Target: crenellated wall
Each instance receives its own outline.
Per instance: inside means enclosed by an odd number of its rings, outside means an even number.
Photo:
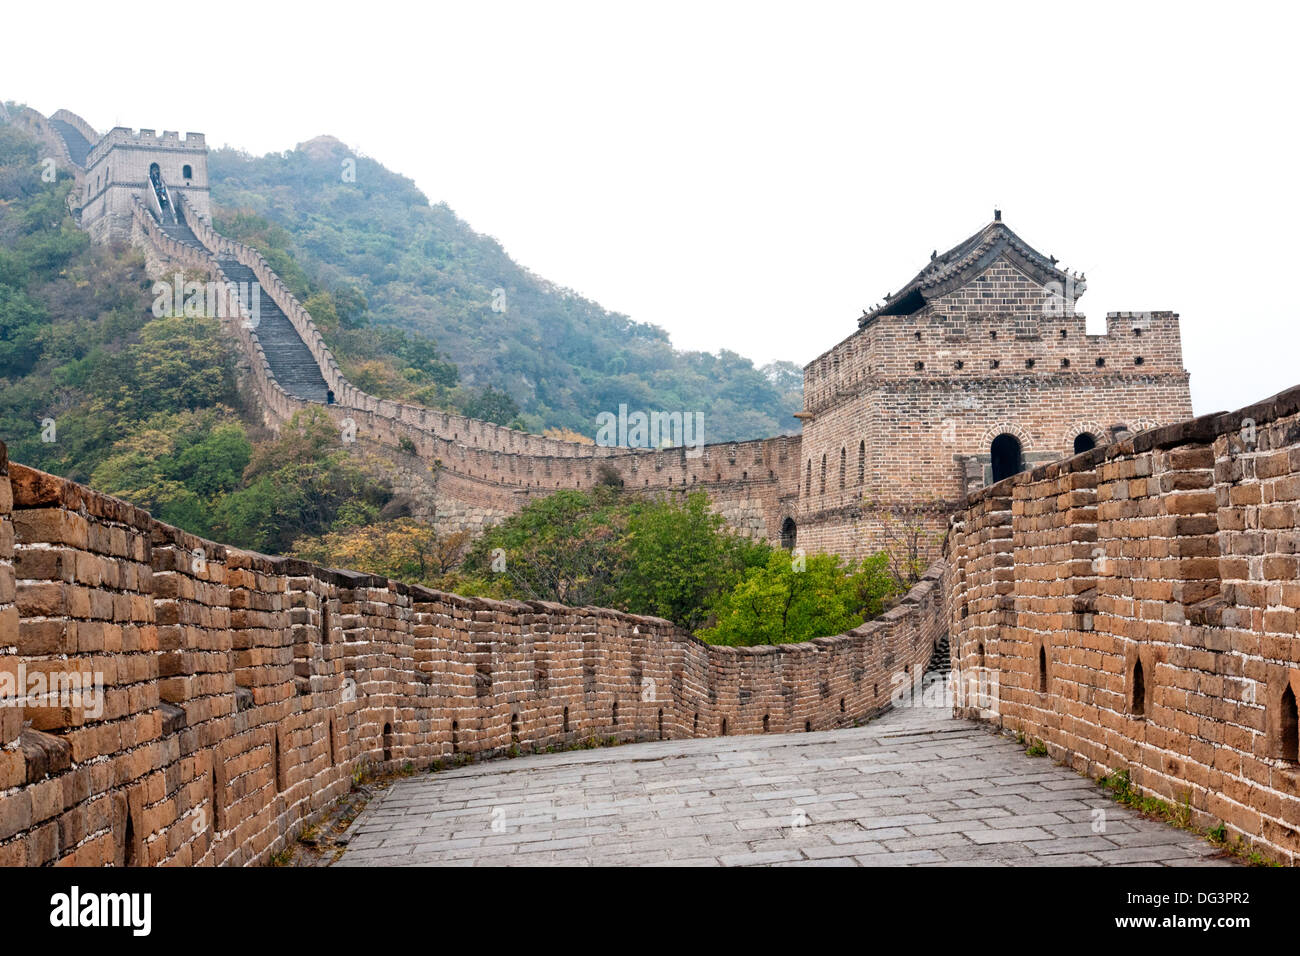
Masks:
[[[1092,775],[1127,769],[1136,787],[1176,804],[1186,802],[1200,827],[1225,822],[1229,832],[1284,862],[1300,862],[1300,790],[1295,701],[1300,692],[1300,396],[1299,387],[1251,407],[1167,426],[1010,478],[977,493],[954,519],[947,544],[950,573],[948,596],[954,666],[962,676],[958,713],[991,720],[1045,742],[1051,754]]]
[[[438,500],[472,509],[473,516],[490,520],[515,512],[531,498],[563,488],[592,488],[602,480],[600,464],[612,465],[628,488],[658,492],[708,491],[715,508],[736,528],[778,544],[782,521],[792,513],[799,452],[799,436],[706,445],[694,457],[684,448],[645,450],[595,446],[543,437],[420,406],[376,398],[355,387],[343,375],[311,317],[256,250],[216,233],[206,218],[181,199],[186,220],[207,252],[167,236],[139,201],[134,206],[134,236],[160,259],[205,273],[226,282],[216,257],[231,257],[252,270],[265,294],[282,309],[311,351],[336,401],[329,406],[293,398],[276,382],[251,323],[232,318],[225,326],[238,340],[248,364],[252,388],[269,426],[277,429],[297,411],[315,404],[341,425],[351,420],[357,442],[381,449],[414,448],[413,455],[424,464]]]
[[[892,306],[862,317],[859,330],[806,365],[798,511],[799,539],[807,549],[859,556],[896,543],[902,528],[924,529],[924,555],[937,555],[948,515],[960,507],[967,492],[994,481],[992,445],[1004,435],[1015,445],[1020,464],[1006,473],[1074,454],[1076,438],[1101,446],[1119,437],[1192,416],[1188,374],[1182,366],[1179,317],[1171,312],[1116,313],[1106,316],[1106,335],[1090,335],[1076,304],[1086,285],[1055,269],[1055,260],[1040,259],[997,219],[960,247],[932,261]]]
[[[183,196],[191,208],[205,214],[210,211],[206,140],[202,133],[157,132],[148,128],[136,131],[116,126],[93,143],[86,159],[80,221],[94,239],[101,242],[126,239],[132,232],[133,202],[142,195],[151,195],[150,168],[156,164],[174,202]]]
[[[0,447],[0,865],[85,864],[247,865],[266,862],[349,787],[355,769],[423,769],[461,754],[501,755],[513,748],[563,746],[594,736],[631,740],[817,730],[849,725],[887,708],[900,683],[919,678],[947,626],[937,567],[895,609],[847,634],[779,647],[728,648],[704,645],[666,621],[603,609],[464,598],[375,577],[227,548],[155,521],[140,509],[51,475],[6,462]],[[103,696],[74,695],[68,674],[95,674]],[[32,674],[50,674],[58,693],[29,698],[6,689],[32,690]]]

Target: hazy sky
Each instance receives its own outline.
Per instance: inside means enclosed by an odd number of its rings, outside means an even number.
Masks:
[[[998,204],[1007,223],[1032,245],[1089,277],[1081,307],[1101,332],[1106,311],[1168,309],[1179,312],[1196,413],[1237,407],[1300,382],[1300,308],[1290,290],[1298,251],[1296,5],[1084,3],[1068,9],[1031,3],[937,5],[525,3],[367,3],[215,3],[191,8],[166,7],[153,45],[146,16],[114,16],[106,5],[7,5],[0,95],[48,113],[67,106],[102,131],[114,125],[203,131],[212,143],[268,153],[326,132],[411,178],[530,269],[620,312],[668,328],[675,345],[805,363],[852,332],[861,310],[898,288],[940,250],[983,227]]]

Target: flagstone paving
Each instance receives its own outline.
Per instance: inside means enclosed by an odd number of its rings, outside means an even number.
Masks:
[[[1120,807],[1091,781],[1045,757],[1029,757],[1013,739],[934,707],[898,708],[862,727],[824,732],[663,741],[491,761],[397,781],[356,820],[340,866],[643,865],[910,866],[1236,865],[1203,839]]]

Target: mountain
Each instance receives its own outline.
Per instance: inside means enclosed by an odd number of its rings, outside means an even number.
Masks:
[[[443,203],[431,204],[412,181],[351,150],[333,137],[318,137],[287,152],[256,157],[231,149],[214,150],[208,160],[217,227],[230,230],[242,219],[265,219],[288,235],[288,253],[318,289],[330,290],[338,301],[360,291],[369,310],[363,325],[406,331],[406,341],[434,340],[438,351],[459,369],[459,391],[445,402],[472,413],[476,404],[494,407],[493,396],[504,392],[518,409],[517,423],[534,432],[558,427],[593,436],[597,414],[627,404],[630,408],[703,411],[709,441],[743,440],[798,430],[792,415],[802,407],[802,371],[792,362],[779,362],[760,368],[735,352],[706,353],[674,350],[664,329],[609,312],[576,293],[547,282],[513,261],[496,240],[476,232]],[[492,308],[505,302],[510,321]]]

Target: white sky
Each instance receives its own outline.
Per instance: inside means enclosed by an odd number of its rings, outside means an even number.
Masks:
[[[620,312],[667,328],[678,348],[735,349],[759,362],[780,358],[805,363],[852,332],[861,309],[897,289],[940,250],[983,227],[998,204],[1007,223],[1040,251],[1089,276],[1081,306],[1098,332],[1106,311],[1168,309],[1179,312],[1196,413],[1240,406],[1300,382],[1294,270],[1298,251],[1296,6],[999,3],[939,5],[648,3],[269,4],[225,2],[193,8],[190,31],[182,7],[166,7],[160,45],[147,47],[148,16],[113,16],[103,3],[5,8],[0,95],[48,113],[66,106],[102,130],[115,125],[203,131],[210,141],[263,154],[327,132],[408,177],[534,271]]]

